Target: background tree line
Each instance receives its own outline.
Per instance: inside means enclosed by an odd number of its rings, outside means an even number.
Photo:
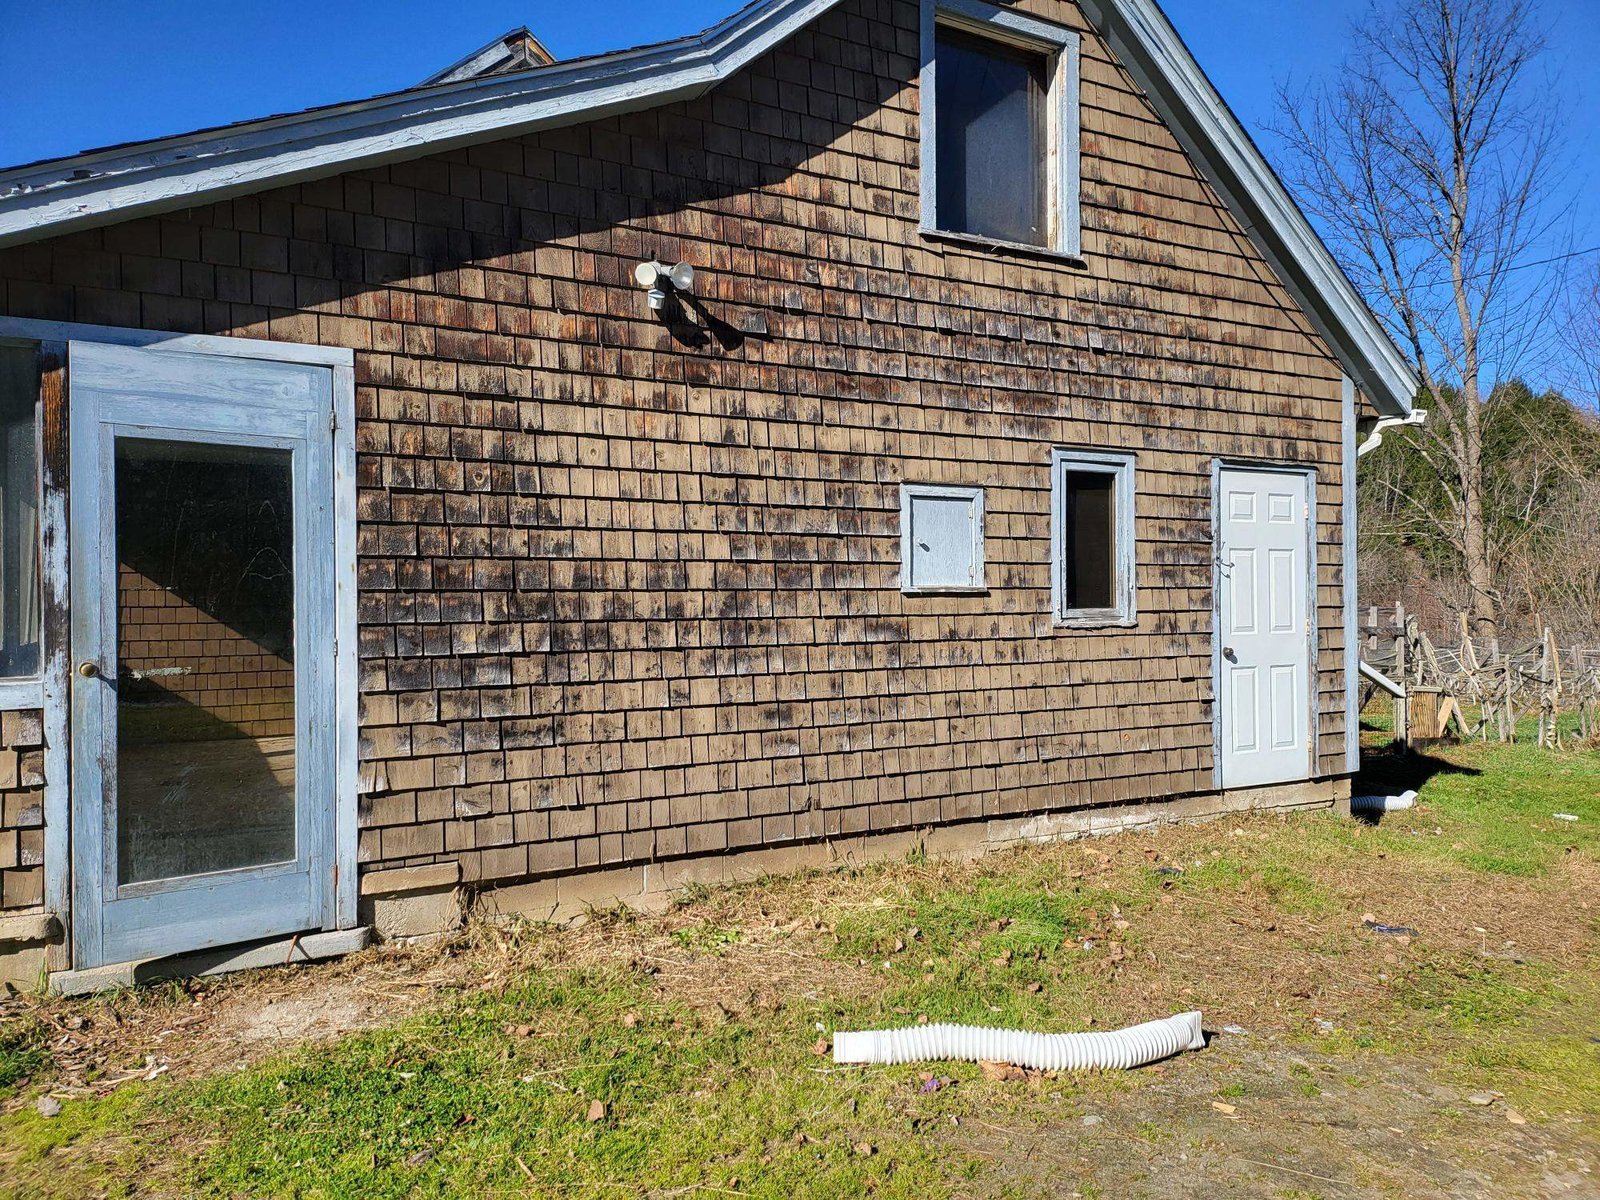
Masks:
[[[1600,645],[1600,420],[1557,390],[1535,391],[1520,379],[1496,386],[1481,406],[1484,539],[1496,628],[1506,648],[1537,639],[1548,625],[1565,645]],[[1452,518],[1452,480],[1435,469],[1410,431],[1388,433],[1380,446],[1362,460],[1357,484],[1360,521],[1359,570],[1363,605],[1405,604],[1439,640],[1455,641],[1459,613],[1471,612],[1472,594],[1456,540],[1443,528]]]

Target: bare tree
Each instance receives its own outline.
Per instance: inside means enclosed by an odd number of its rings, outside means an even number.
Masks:
[[[1573,377],[1570,384],[1588,409],[1600,414],[1600,262],[1596,262],[1590,269],[1582,285],[1574,291],[1569,300],[1563,340],[1566,362]]]
[[[1412,444],[1447,486],[1427,500],[1398,494],[1394,511],[1433,530],[1460,557],[1467,611],[1478,637],[1494,636],[1502,601],[1495,567],[1507,557],[1485,515],[1483,406],[1494,389],[1488,370],[1509,371],[1546,324],[1548,292],[1519,286],[1515,275],[1550,234],[1546,201],[1552,196],[1556,118],[1538,66],[1543,47],[1529,0],[1390,0],[1356,30],[1357,47],[1335,83],[1302,97],[1283,93],[1281,133],[1290,153],[1290,180],[1348,271],[1416,360],[1431,416],[1427,426],[1411,433]]]

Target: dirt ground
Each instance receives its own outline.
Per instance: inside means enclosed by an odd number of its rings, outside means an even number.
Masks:
[[[1148,913],[1136,914],[1137,951],[1098,970],[1093,999],[1123,1011],[1146,1010],[1174,992],[1206,1013],[1208,1048],[1143,1070],[1133,1085],[1113,1077],[962,1084],[991,1090],[932,1136],[990,1164],[978,1194],[1187,1197],[1600,1197],[1600,1131],[1576,1110],[1521,1114],[1507,1097],[1469,1089],[1458,1052],[1447,1060],[1429,1039],[1436,1015],[1388,1009],[1384,981],[1434,962],[1529,963],[1579,987],[1577,1004],[1556,1004],[1526,1018],[1572,1040],[1600,1046],[1600,1007],[1594,1004],[1600,862],[1572,853],[1544,875],[1493,877],[1382,852],[1364,858],[1361,871],[1307,864],[1313,880],[1332,900],[1304,911],[1274,895],[1270,853],[1296,835],[1273,817],[1019,851],[1013,862],[1069,886],[1094,886],[1171,863],[1201,865],[1226,853],[1247,864],[1237,886],[1202,894],[1160,893]],[[15,997],[0,1001],[0,1021],[36,1019],[48,1026],[51,1067],[0,1113],[39,1103],[40,1094],[66,1103],[163,1077],[194,1080],[394,1022],[463,994],[501,990],[520,973],[587,963],[649,973],[655,987],[720,1021],[754,1020],[816,994],[870,996],[885,989],[887,962],[841,959],[838,940],[852,913],[894,906],[918,888],[975,889],[1010,870],[1004,856],[969,864],[908,864],[862,874],[828,874],[700,895],[661,917],[601,916],[568,930],[515,931],[479,923],[454,942],[372,950],[338,962],[178,983],[80,1001]],[[1370,912],[1422,931],[1422,938],[1373,938],[1359,920]],[[1407,831],[1420,839],[1449,838],[1423,811]],[[1381,1050],[1352,1050],[1351,1031],[1377,1028]]]

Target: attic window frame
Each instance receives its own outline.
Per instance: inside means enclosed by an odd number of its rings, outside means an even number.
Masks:
[[[1131,453],[1057,447],[1051,455],[1051,572],[1053,621],[1057,627],[1071,629],[1129,628],[1138,626],[1135,505],[1136,485],[1136,457]],[[1113,606],[1106,608],[1067,608],[1066,555],[1069,551],[1066,506],[1066,476],[1081,473],[1103,474],[1113,477],[1113,534],[1112,561],[1115,574],[1112,585]]]
[[[1081,68],[1081,37],[1073,30],[977,0],[921,0],[920,137],[920,230],[925,237],[960,242],[989,248],[1082,261],[1080,76]],[[1000,47],[1040,54],[1046,58],[1046,129],[1045,196],[1049,236],[1044,244],[1014,242],[941,227],[937,212],[938,189],[936,75],[937,41],[941,27],[996,43]]]

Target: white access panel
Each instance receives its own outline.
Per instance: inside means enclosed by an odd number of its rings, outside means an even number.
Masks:
[[[1303,780],[1310,777],[1312,724],[1311,479],[1305,472],[1223,467],[1219,471],[1217,662],[1218,725],[1221,785],[1227,789]]]

